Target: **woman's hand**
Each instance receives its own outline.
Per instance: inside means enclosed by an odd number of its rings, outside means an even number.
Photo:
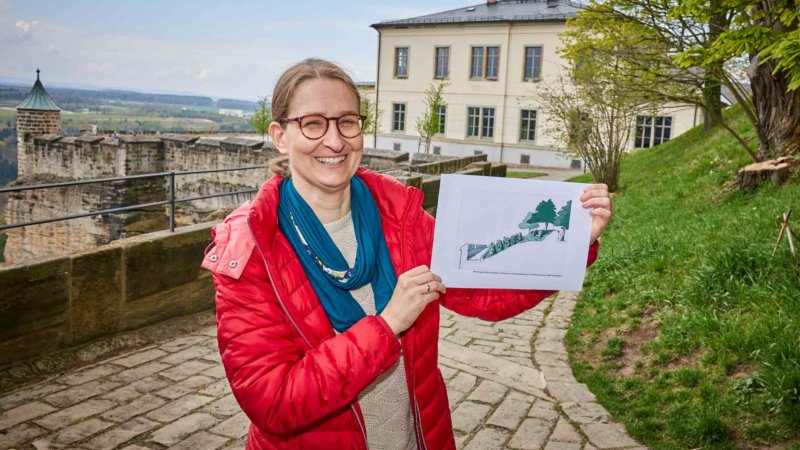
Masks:
[[[393,331],[397,335],[411,327],[418,317],[429,303],[438,299],[440,294],[446,293],[446,288],[441,282],[441,278],[432,273],[427,266],[422,265],[410,270],[400,275],[392,297],[380,316],[384,319]]]
[[[593,245],[603,232],[611,220],[613,207],[606,184],[594,184],[584,187],[584,193],[580,199],[584,208],[593,208],[590,214],[593,218],[591,230],[591,234],[590,245]]]

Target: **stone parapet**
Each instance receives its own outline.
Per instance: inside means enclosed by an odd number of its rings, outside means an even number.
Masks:
[[[31,263],[0,267],[0,347],[0,366],[39,356],[124,331],[132,330],[167,319],[213,308],[214,289],[209,272],[201,269],[199,263],[211,239],[210,230],[216,222],[178,228],[175,233],[158,232],[122,240],[84,253],[39,260]]]

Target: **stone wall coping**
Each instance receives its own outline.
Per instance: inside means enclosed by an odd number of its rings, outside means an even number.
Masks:
[[[211,146],[220,147],[221,143],[221,139],[209,137],[200,137],[196,142],[197,145],[206,145]]]
[[[170,141],[175,141],[187,143],[193,143],[200,139],[200,136],[195,136],[179,134],[163,134],[158,136],[160,139]]]
[[[241,146],[253,148],[261,148],[265,143],[261,141],[242,138],[227,137],[221,141],[221,143]]]
[[[53,134],[44,134],[46,135],[41,135],[37,136],[34,138],[34,142],[44,142],[49,144],[50,143],[55,142],[65,137],[63,135]]]
[[[96,136],[82,135],[77,137],[75,141],[78,142],[83,142],[91,144],[96,144],[104,140],[106,138],[102,136]]]
[[[117,138],[125,144],[132,143],[161,143],[162,141],[160,138],[152,136],[138,136],[122,135]]]

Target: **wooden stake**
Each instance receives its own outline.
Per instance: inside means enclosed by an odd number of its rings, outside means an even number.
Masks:
[[[779,245],[783,238],[785,233],[789,242],[791,252],[793,257],[797,258],[797,255],[794,246],[793,240],[794,236],[790,226],[790,219],[792,211],[790,207],[787,213],[783,213],[783,222],[781,222],[781,228],[778,239],[772,254],[773,258],[776,253]]]

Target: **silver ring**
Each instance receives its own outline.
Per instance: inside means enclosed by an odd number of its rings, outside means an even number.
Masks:
[[[426,293],[430,293],[431,291],[431,289],[429,283],[425,283],[425,285],[427,289]]]

